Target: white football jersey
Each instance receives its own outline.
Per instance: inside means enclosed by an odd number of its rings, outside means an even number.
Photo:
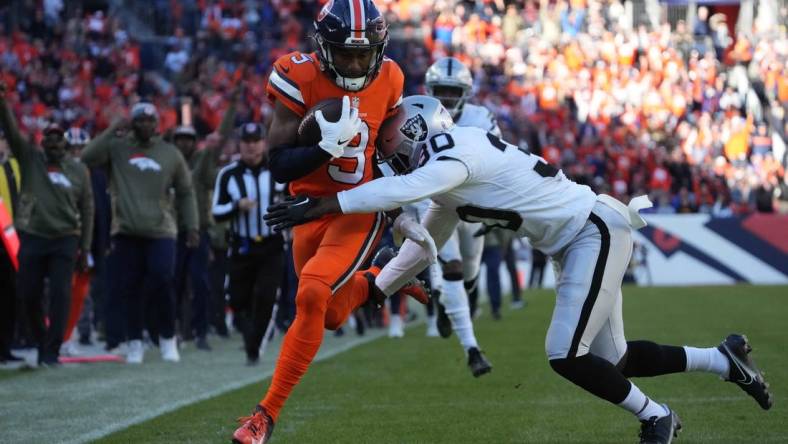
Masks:
[[[435,202],[455,209],[461,220],[482,223],[516,231],[519,236],[527,236],[534,247],[549,255],[554,254],[569,242],[581,229],[586,222],[596,199],[596,194],[587,186],[578,184],[568,179],[561,171],[550,165],[541,157],[527,153],[493,135],[473,128],[456,127],[447,134],[455,146],[431,153],[428,163],[455,159],[463,163],[470,173],[465,182],[443,194],[431,196]]]
[[[466,103],[460,116],[454,124],[461,126],[475,127],[492,133],[500,137],[501,133],[494,114],[485,107]],[[422,219],[429,205],[429,199],[408,205],[403,209],[410,214],[414,215],[418,221]],[[384,163],[380,169],[384,176],[392,176],[396,174]]]
[[[461,115],[455,122],[458,126],[479,128],[483,130],[491,132],[495,135],[500,137],[502,135],[495,116],[490,110],[485,107],[468,103],[463,106]]]
[[[378,179],[338,194],[339,203],[344,213],[368,212],[397,207],[429,197],[451,214],[455,213],[462,220],[515,231],[518,236],[527,236],[533,246],[548,255],[553,255],[570,242],[586,223],[597,196],[588,186],[576,184],[540,157],[523,151],[488,132],[476,128],[455,126],[451,131],[434,136],[424,146],[422,165],[410,174]]]

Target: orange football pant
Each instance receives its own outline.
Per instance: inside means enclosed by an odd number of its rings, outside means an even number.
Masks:
[[[332,215],[295,227],[293,234],[293,253],[295,270],[300,279],[296,295],[296,316],[285,336],[270,387],[261,404],[275,421],[281,409],[295,386],[306,372],[321,345],[325,328],[335,329],[341,326],[352,312],[368,299],[368,284],[362,273],[356,271],[373,252],[383,232],[384,219],[382,214],[356,214],[352,215]]]

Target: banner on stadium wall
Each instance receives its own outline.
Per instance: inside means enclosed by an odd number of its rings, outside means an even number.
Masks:
[[[693,2],[697,5],[738,5],[742,2],[739,0],[696,0]],[[662,3],[669,5],[676,5],[685,6],[689,5],[690,1],[688,0],[658,0]]]
[[[648,226],[635,232],[634,239],[636,243],[633,266],[635,279],[639,285],[719,285],[740,283],[763,284],[788,284],[788,216],[756,214],[750,216],[731,218],[713,218],[709,215],[693,214],[689,215],[645,215]]]
[[[635,247],[631,265],[626,281],[642,286],[729,285],[740,283],[761,284],[788,284],[788,216],[756,214],[750,216],[731,218],[715,218],[701,214],[675,215],[653,215],[643,214],[649,225],[634,232]],[[530,253],[518,259],[519,278],[523,288],[527,288],[531,273]],[[544,271],[543,288],[554,288],[555,279],[553,267],[548,263]],[[503,263],[499,269],[503,294],[508,294],[511,290],[509,276]],[[481,273],[479,285],[486,294],[486,273]]]

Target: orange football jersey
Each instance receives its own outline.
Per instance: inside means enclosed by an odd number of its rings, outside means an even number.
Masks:
[[[317,55],[294,52],[279,58],[275,63],[267,85],[267,95],[271,101],[279,101],[301,117],[317,103],[330,98],[340,98],[347,94],[351,99],[351,103],[359,109],[359,115],[363,122],[360,132],[347,147],[343,156],[329,161],[309,174],[290,183],[290,191],[294,194],[304,194],[317,197],[331,194],[354,187],[373,178],[373,164],[375,160],[375,141],[380,126],[385,119],[400,103],[402,99],[404,76],[398,65],[392,60],[384,58],[379,74],[366,88],[356,92],[347,91],[337,86],[335,82],[320,70]]]

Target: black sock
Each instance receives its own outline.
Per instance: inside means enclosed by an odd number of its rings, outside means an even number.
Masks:
[[[687,367],[686,355],[683,347],[661,345],[648,341],[629,341],[627,344],[627,352],[618,365],[618,367],[625,377],[648,377],[674,373],[685,372]]]
[[[625,400],[630,390],[631,384],[615,366],[606,360],[590,353],[579,357],[549,360],[551,367],[560,375],[587,391],[614,404],[619,404]]]
[[[464,281],[464,285],[469,301],[469,306],[471,317],[474,316],[477,308],[478,294],[478,275],[473,278],[474,279]]]

